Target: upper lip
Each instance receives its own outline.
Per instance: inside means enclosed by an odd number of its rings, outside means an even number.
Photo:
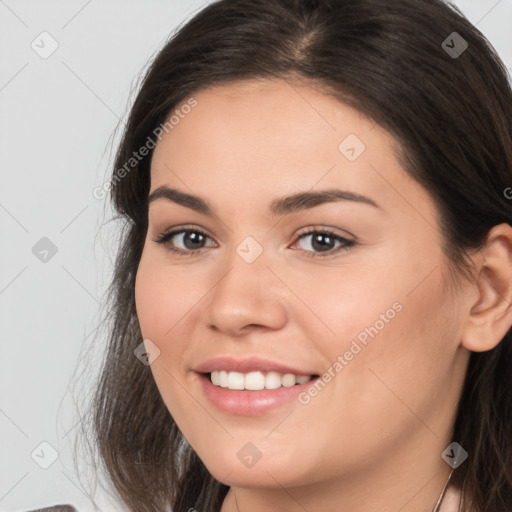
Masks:
[[[198,365],[194,370],[198,373],[210,373],[214,371],[234,371],[242,373],[248,373],[253,371],[268,372],[272,371],[284,374],[288,373],[296,375],[316,375],[315,373],[295,368],[273,361],[254,357],[243,359],[236,359],[232,357],[217,357],[208,360]]]

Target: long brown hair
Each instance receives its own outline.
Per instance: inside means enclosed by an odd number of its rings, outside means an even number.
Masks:
[[[468,269],[467,251],[482,246],[491,227],[501,223],[512,223],[512,205],[504,191],[512,184],[512,92],[505,67],[484,37],[457,9],[438,0],[221,0],[207,6],[176,31],[151,63],[133,105],[116,158],[111,186],[112,203],[124,224],[110,291],[110,331],[106,356],[92,404],[92,428],[101,463],[121,498],[132,512],[159,512],[172,506],[174,512],[219,510],[228,488],[212,477],[183,437],[162,400],[149,369],[134,356],[134,350],[142,341],[134,300],[135,278],[146,234],[151,153],[126,167],[134,152],[147,144],[175,107],[193,96],[195,92],[213,85],[254,78],[280,78],[312,84],[362,112],[391,133],[400,145],[400,158],[406,171],[430,193],[439,211],[445,252],[457,275]],[[512,330],[494,349],[483,353],[472,353],[451,437],[470,454],[459,471],[474,500],[468,511],[503,512],[512,510]]]

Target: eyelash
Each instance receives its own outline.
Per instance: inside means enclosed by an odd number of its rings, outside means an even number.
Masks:
[[[337,242],[341,243],[342,245],[334,249],[323,252],[318,252],[302,250],[306,257],[315,258],[324,258],[343,252],[356,245],[355,241],[347,239],[337,234],[330,230],[323,228],[318,229],[311,229],[298,235],[295,241],[298,241],[310,235],[318,234],[328,236],[332,238]],[[181,228],[165,232],[160,235],[153,241],[159,244],[166,245],[169,251],[180,256],[190,257],[200,253],[206,248],[195,249],[186,251],[173,247],[168,243],[175,235],[186,233],[195,233],[200,234],[207,238],[211,238],[205,232],[197,228]]]

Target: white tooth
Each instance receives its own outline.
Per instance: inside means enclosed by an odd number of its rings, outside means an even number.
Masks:
[[[278,372],[271,371],[266,374],[265,381],[265,388],[268,389],[276,389],[280,387],[281,387],[281,376]]]
[[[282,386],[287,387],[291,387],[297,384],[303,384],[311,380],[311,376],[305,375],[297,376],[291,373],[283,374],[273,371],[266,372],[266,374],[260,371],[255,371],[244,374],[240,372],[212,371],[210,377],[212,384],[218,386],[235,390],[248,390],[277,389]]]
[[[222,387],[227,388],[228,386],[228,372],[224,371],[220,371],[219,374],[219,385]]]
[[[283,386],[286,387],[290,387],[295,385],[295,375],[293,374],[291,374],[287,373],[289,374],[284,374],[281,380]]]
[[[244,384],[246,390],[261,390],[265,388],[265,377],[263,373],[258,371],[254,371],[256,372],[251,372],[246,374]]]
[[[234,390],[243,390],[244,388],[244,374],[239,372],[233,372],[233,371],[228,373],[228,388]]]

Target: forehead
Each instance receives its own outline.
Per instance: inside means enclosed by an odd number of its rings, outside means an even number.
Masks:
[[[282,80],[255,80],[215,86],[190,95],[196,101],[193,108],[180,110],[190,99],[189,97],[170,114],[179,113],[174,119],[179,119],[157,144],[153,155],[151,169],[151,191],[165,184],[191,190],[197,195],[208,197],[214,195],[220,201],[262,196],[280,196],[314,188],[342,187],[353,192],[381,197],[382,201],[397,199],[395,188],[418,187],[401,167],[395,156],[396,143],[389,133],[356,110],[321,91]]]
[[[300,161],[306,156],[311,160],[326,158],[337,160],[340,155],[338,146],[345,137],[351,134],[356,136],[368,146],[379,147],[381,155],[393,140],[383,130],[375,129],[375,124],[357,111],[322,92],[283,80],[255,80],[211,87],[192,95],[197,105],[185,115],[180,113],[188,98],[174,109],[180,116],[172,116],[174,124],[169,132],[165,134],[155,151],[156,156],[169,156],[177,160],[193,143],[195,151],[188,151],[188,157],[197,162],[203,158],[209,160],[211,167],[220,157],[224,168],[235,165],[243,159],[254,161],[253,166],[274,161],[278,157],[289,162]]]

